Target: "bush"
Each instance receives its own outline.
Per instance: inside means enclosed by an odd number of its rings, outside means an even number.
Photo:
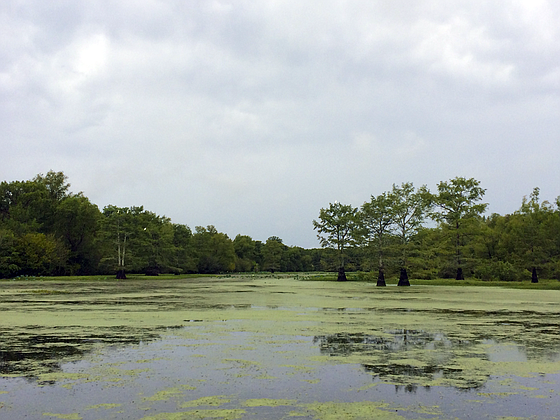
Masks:
[[[367,281],[372,282],[377,281],[378,272],[376,271],[362,272],[364,271],[358,271],[355,277],[357,281]]]
[[[511,263],[502,261],[492,261],[477,267],[474,271],[475,277],[485,281],[521,281],[522,277],[522,273],[514,266]]]
[[[432,280],[438,278],[438,270],[434,268],[430,269],[425,269],[415,270],[412,276],[413,278],[425,280]]]

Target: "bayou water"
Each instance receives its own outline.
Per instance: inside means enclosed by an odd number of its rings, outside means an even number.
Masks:
[[[95,282],[9,281],[0,283],[0,419],[372,419],[509,419],[514,418],[553,419],[560,418],[560,291],[519,290],[478,287],[421,286],[376,288],[374,284],[359,282],[319,282],[284,276],[262,276],[165,280],[139,280]]]

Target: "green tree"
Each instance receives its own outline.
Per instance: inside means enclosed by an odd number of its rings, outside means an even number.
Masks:
[[[105,256],[104,260],[113,262],[116,270],[116,279],[126,279],[126,274],[127,268],[131,265],[129,261],[131,256],[130,247],[131,237],[137,233],[133,222],[134,214],[143,210],[143,208],[132,207],[130,208],[125,207],[121,208],[112,205],[108,205],[103,210],[103,229],[106,238],[112,246],[109,247],[110,253]]]
[[[250,236],[238,234],[233,241],[233,244],[236,255],[235,271],[240,272],[246,272],[253,271],[257,265],[256,258],[256,244]]]
[[[422,227],[428,210],[431,204],[431,196],[426,186],[423,186],[416,191],[412,182],[402,183],[400,187],[393,184],[392,191],[390,195],[395,228],[394,230],[399,238],[400,256],[400,273],[398,286],[410,286],[407,269],[408,267],[408,262],[407,258],[411,243],[411,239],[415,236]]]
[[[197,267],[199,273],[215,273],[230,272],[235,269],[235,261],[236,257],[233,242],[226,234],[218,232],[214,226],[210,225],[206,228],[199,226],[195,227],[195,233],[193,237],[194,252],[197,258]]]
[[[276,236],[272,236],[267,239],[265,244],[263,245],[262,250],[264,269],[269,271],[273,273],[276,271],[284,271],[282,265],[284,253],[287,248],[282,242],[282,239]]]
[[[19,267],[18,274],[33,275],[51,275],[60,274],[64,266],[67,256],[67,251],[57,239],[52,235],[46,235],[42,233],[28,233],[15,240],[12,264]]]
[[[393,225],[395,221],[395,215],[393,206],[394,198],[391,194],[385,192],[376,197],[372,195],[370,201],[363,204],[358,215],[365,238],[366,244],[370,247],[377,249],[378,271],[377,286],[386,286],[385,277],[385,268],[384,257],[387,239],[391,233]]]
[[[180,224],[173,224],[173,237],[174,255],[173,264],[178,274],[183,272],[190,273],[195,273],[197,269],[196,259],[194,255],[192,241],[193,234],[191,230],[188,226]]]
[[[314,229],[318,231],[317,235],[322,247],[336,249],[338,256],[338,281],[346,281],[345,268],[345,250],[349,247],[355,246],[357,242],[356,238],[359,228],[359,219],[357,214],[358,210],[350,205],[344,205],[335,201],[335,203],[330,203],[327,209],[321,208],[319,215],[319,220],[313,220]]]
[[[48,193],[48,198],[54,202],[62,200],[70,195],[71,195],[69,191],[70,184],[66,182],[68,178],[63,172],[55,172],[51,170],[45,175],[39,174],[34,177],[33,182],[45,186]]]
[[[40,225],[40,232],[48,234],[52,233],[59,237],[63,236],[56,231],[59,208],[59,205],[68,198],[74,196],[69,192],[70,184],[66,182],[68,177],[62,172],[55,172],[51,170],[46,175],[38,174],[32,181],[43,193],[35,199],[34,207],[36,208],[36,217]]]
[[[135,239],[137,262],[138,269],[148,275],[157,275],[171,271],[174,259],[175,249],[173,242],[174,238],[174,228],[170,219],[164,216],[161,216],[149,211],[144,210],[135,215],[134,221],[137,226]]]
[[[14,250],[17,244],[21,245],[20,251],[32,256],[43,255],[43,261],[47,258],[56,261],[56,272],[60,274],[76,272],[75,267],[79,267],[78,260],[88,258],[92,261],[88,268],[94,269],[96,263],[93,257],[93,244],[89,249],[86,245],[86,236],[94,236],[97,228],[95,219],[90,225],[83,211],[79,212],[80,206],[72,206],[78,202],[86,200],[81,194],[74,195],[69,192],[69,185],[66,181],[67,177],[61,172],[50,171],[44,176],[40,174],[30,181],[1,182],[0,187],[0,227],[11,232],[14,239],[11,255],[15,255]],[[29,271],[38,272],[40,264],[34,263],[34,259],[30,256],[29,263],[25,265],[25,259],[16,258],[19,262],[11,265],[12,271],[18,265],[20,272]],[[88,202],[94,220],[99,214],[97,207]],[[56,244],[56,255],[49,252],[53,239]],[[68,261],[64,262],[59,261],[62,255],[68,256]],[[42,245],[46,251],[42,254],[37,251]],[[40,236],[32,236],[40,233],[45,234],[44,238]],[[42,272],[48,271],[43,264]]]
[[[2,226],[12,231],[18,236],[28,233],[37,232],[42,229],[42,220],[45,214],[49,214],[53,212],[49,209],[45,209],[44,206],[48,192],[45,186],[32,181],[16,181],[12,182],[2,182],[0,185],[0,222]]]
[[[53,228],[57,236],[62,240],[69,252],[66,272],[73,275],[77,274],[81,275],[94,273],[97,269],[100,257],[96,241],[102,215],[97,206],[91,203],[88,199],[80,194],[65,197],[59,204],[56,209]]]
[[[0,278],[6,278],[16,276],[20,269],[15,260],[15,252],[14,248],[17,238],[11,230],[0,228]]]
[[[430,213],[430,216],[437,221],[445,228],[454,233],[454,238],[456,273],[456,279],[460,280],[464,279],[462,264],[462,236],[465,234],[467,225],[473,219],[479,217],[486,209],[488,203],[479,203],[482,199],[486,190],[480,187],[480,182],[472,178],[467,179],[462,177],[457,177],[448,181],[442,181],[437,186],[438,190],[438,194],[432,196],[432,200],[436,206],[436,210]]]
[[[519,263],[531,272],[531,280],[534,284],[538,282],[538,270],[542,268],[550,262],[552,258],[553,244],[553,238],[550,233],[553,229],[556,214],[551,204],[547,201],[540,202],[540,189],[535,187],[529,198],[523,197],[521,208],[515,212],[510,222],[510,230],[514,235],[516,252]]]
[[[290,272],[295,272],[312,271],[313,269],[311,253],[309,251],[297,246],[288,247],[283,254],[283,264],[285,271]]]

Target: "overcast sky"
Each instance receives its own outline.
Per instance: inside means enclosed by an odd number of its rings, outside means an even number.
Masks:
[[[220,0],[0,1],[0,181],[26,180],[51,170],[65,172],[73,192],[81,191],[101,208],[110,204],[121,206],[143,205],[146,209],[191,227],[211,225],[231,236],[244,233],[259,241],[277,235],[288,245],[319,247],[312,223],[321,209],[336,201],[357,206],[405,181],[435,189],[438,182],[461,176],[480,180],[490,212],[507,214],[519,209],[523,196],[540,186],[541,198],[553,201],[560,193],[560,2],[553,0],[467,0],[463,1],[369,0]]]

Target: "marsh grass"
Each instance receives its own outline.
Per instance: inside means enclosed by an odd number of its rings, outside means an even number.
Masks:
[[[332,272],[276,273],[261,272],[259,273],[235,273],[218,275],[214,274],[191,274],[175,275],[171,274],[155,276],[149,276],[142,274],[128,274],[126,280],[119,280],[112,276],[62,276],[40,277],[20,277],[12,279],[0,279],[0,281],[14,281],[32,284],[38,282],[68,282],[91,283],[108,282],[123,283],[137,281],[163,281],[174,280],[178,281],[201,278],[206,278],[210,281],[214,280],[257,279],[269,279],[273,280],[292,279],[300,281],[337,282],[337,273]],[[515,289],[540,290],[560,290],[560,281],[553,279],[540,279],[538,284],[527,281],[487,281],[474,278],[469,278],[464,280],[446,279],[441,278],[428,280],[411,278],[411,285],[436,286],[452,286],[463,287],[467,286],[496,287]],[[375,283],[376,279],[368,273],[356,272],[351,272],[346,274],[349,282]],[[398,277],[392,278],[386,277],[387,286],[396,286],[398,282]],[[48,289],[40,289],[31,293],[48,294]]]
[[[428,280],[410,278],[411,286],[417,285],[430,286],[452,286],[463,287],[467,286],[496,287],[516,289],[541,290],[560,290],[560,281],[553,279],[540,279],[538,283],[532,283],[529,281],[485,281],[474,278],[469,278],[464,280],[446,279],[441,278]],[[323,281],[332,282],[337,281],[337,277],[336,273],[320,273],[318,274],[310,274],[306,276],[300,276],[299,280],[314,281]],[[347,281],[352,282],[375,283],[378,277],[369,276],[359,273],[354,272],[352,273],[347,273]],[[391,278],[387,276],[386,281],[387,286],[396,286],[398,283],[398,277]]]

